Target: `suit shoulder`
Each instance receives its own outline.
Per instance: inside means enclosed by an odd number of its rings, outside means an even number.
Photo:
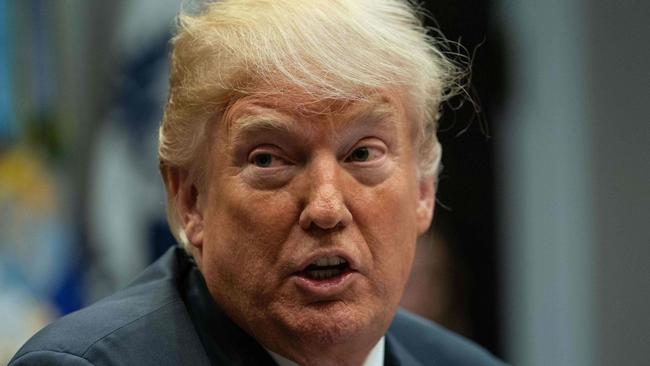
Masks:
[[[92,366],[93,364],[84,358],[73,354],[62,352],[44,350],[42,351],[33,351],[22,354],[18,357],[16,357],[10,362],[9,366],[33,366],[46,365],[50,366],[54,365],[61,366]]]
[[[37,333],[19,350],[14,359],[26,354],[36,352],[53,352],[54,354],[43,353],[43,356],[53,356],[58,353],[83,357],[90,351],[93,346],[117,332],[126,332],[145,323],[151,322],[158,318],[160,313],[165,313],[168,307],[175,308],[181,300],[172,298],[162,299],[162,302],[148,302],[150,296],[139,296],[116,297],[112,296],[95,304],[61,318],[47,326]]]
[[[48,360],[45,364],[81,365],[98,357],[100,352],[113,351],[126,352],[135,347],[146,347],[148,342],[164,342],[164,338],[178,331],[177,327],[190,323],[185,306],[176,286],[175,269],[168,266],[174,259],[166,255],[140,275],[130,286],[88,307],[63,317],[44,328],[31,338],[16,354],[10,363],[11,366],[26,364],[38,364],[43,360]],[[189,324],[184,331],[191,331]]]
[[[477,344],[428,320],[404,310],[400,309],[393,320],[388,332],[397,339],[401,345],[424,364],[430,364],[432,360],[440,360],[435,364],[448,365],[504,365],[503,363]]]

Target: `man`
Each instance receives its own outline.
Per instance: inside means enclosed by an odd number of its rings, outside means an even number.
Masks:
[[[500,363],[478,347],[418,317],[396,310],[411,267],[417,237],[429,228],[434,206],[435,178],[441,151],[435,135],[439,104],[453,91],[459,72],[438,50],[407,2],[391,0],[290,1],[286,0],[229,0],[210,3],[194,15],[180,14],[171,60],[170,94],[160,131],[159,156],[168,199],[168,217],[171,229],[184,249],[173,248],[126,289],[44,329],[19,351],[10,365],[46,364],[51,365],[265,365],[491,365]]]

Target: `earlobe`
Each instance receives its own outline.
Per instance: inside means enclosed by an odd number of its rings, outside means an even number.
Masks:
[[[188,172],[179,168],[168,168],[165,174],[165,179],[167,183],[168,194],[173,197],[175,209],[176,219],[183,232],[182,236],[184,240],[188,240],[186,244],[190,244],[198,249],[202,248],[203,236],[203,214],[200,202],[199,191],[195,184],[190,180]]]
[[[419,185],[419,199],[416,213],[417,217],[418,233],[420,235],[425,233],[430,226],[433,215],[435,200],[435,190],[434,177],[433,176],[420,178]]]

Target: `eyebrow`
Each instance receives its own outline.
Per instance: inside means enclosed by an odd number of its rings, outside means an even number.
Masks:
[[[262,113],[248,114],[234,120],[232,124],[232,141],[235,142],[250,134],[261,131],[275,131],[291,133],[296,131],[296,127],[291,117],[273,110],[268,110]]]
[[[354,114],[352,118],[349,118],[345,125],[347,126],[351,123],[357,123],[361,125],[374,123],[375,124],[379,124],[386,121],[395,116],[395,108],[388,103],[381,103],[381,104],[363,111],[357,114]]]
[[[272,109],[268,109],[261,113],[255,113],[247,114],[234,120],[231,126],[233,133],[231,137],[234,143],[251,134],[262,131],[270,131],[283,132],[289,134],[296,134],[300,126],[295,123],[295,119],[285,114]],[[348,129],[353,124],[361,127],[374,124],[381,125],[395,115],[395,108],[388,103],[382,103],[371,108],[366,109],[359,112],[353,112],[345,118],[345,122],[341,125],[341,130]]]

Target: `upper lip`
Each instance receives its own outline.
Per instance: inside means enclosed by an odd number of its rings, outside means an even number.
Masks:
[[[318,259],[328,257],[335,257],[337,256],[344,259],[347,263],[350,269],[356,271],[358,270],[359,266],[358,262],[345,252],[341,250],[331,250],[327,250],[317,251],[311,254],[301,261],[297,272],[301,272],[305,270],[308,266],[316,262]]]

